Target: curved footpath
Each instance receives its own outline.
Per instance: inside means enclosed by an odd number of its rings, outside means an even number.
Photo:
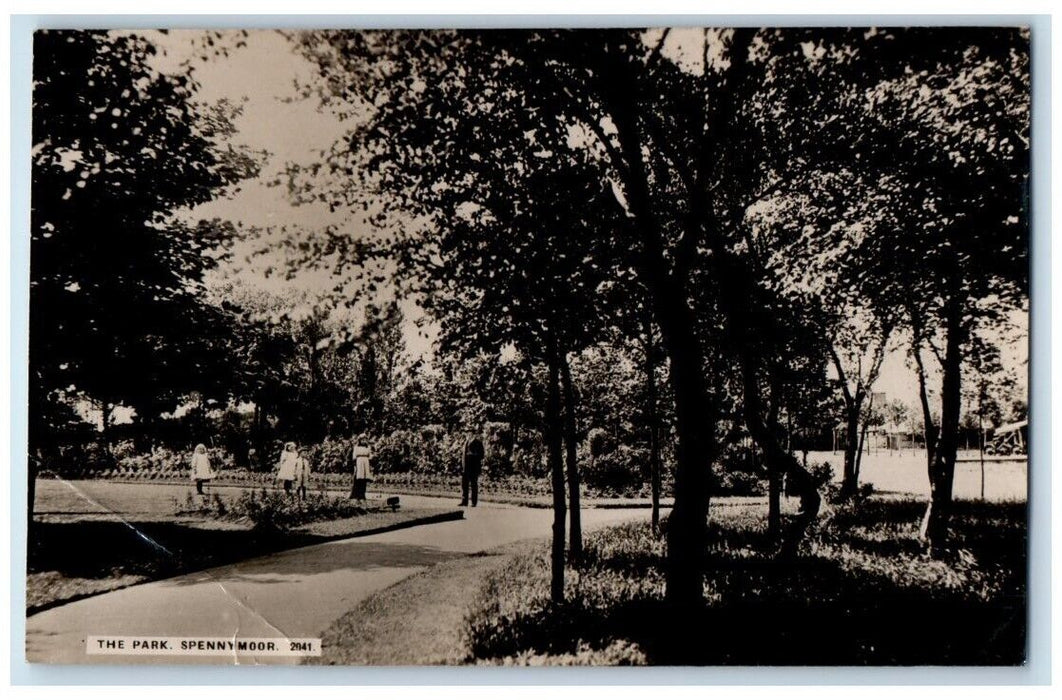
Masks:
[[[484,551],[519,540],[548,535],[553,514],[549,510],[481,503],[479,507],[466,510],[465,519],[338,541],[291,550],[165,580],[138,585],[63,605],[27,618],[26,652],[29,662],[68,663],[202,663],[211,664],[298,663],[299,657],[256,657],[251,653],[234,656],[111,656],[86,654],[86,637],[99,635],[250,638],[315,638],[361,600],[435,563]],[[585,530],[629,520],[650,518],[648,510],[636,508],[582,509],[582,521]],[[453,507],[453,500],[403,495],[403,503],[411,507]]]

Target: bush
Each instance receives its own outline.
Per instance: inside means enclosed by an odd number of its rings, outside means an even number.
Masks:
[[[720,496],[753,496],[764,495],[768,492],[767,480],[754,473],[738,471],[723,471],[720,475],[716,492]]]
[[[826,502],[834,504],[850,504],[857,507],[873,494],[873,488],[871,484],[860,484],[856,493],[850,497],[842,493],[840,482],[836,480],[836,470],[827,461],[809,466],[809,471],[813,477],[814,483],[820,494]]]
[[[757,473],[764,470],[755,462],[756,448],[741,440],[726,443],[715,462],[722,473],[734,473],[739,472],[748,474]]]
[[[626,496],[635,495],[645,482],[648,469],[648,451],[643,448],[618,444],[613,449],[583,462],[581,473],[582,481],[587,487],[598,490],[605,495]],[[595,449],[591,443],[591,454]]]
[[[752,496],[765,495],[768,490],[766,469],[757,464],[755,448],[739,441],[728,443],[723,449],[716,463],[719,474],[717,493],[724,496]]]
[[[180,513],[194,513],[229,519],[248,519],[255,529],[266,531],[282,531],[307,523],[365,515],[369,511],[362,505],[345,497],[330,495],[322,491],[309,493],[305,498],[298,498],[283,491],[263,489],[248,489],[235,498],[227,498],[215,493],[204,501],[189,494],[184,508],[180,509]]]
[[[113,468],[111,458],[103,445],[97,439],[88,439],[60,447],[52,454],[46,455],[41,465],[41,471],[50,472],[65,478],[80,478],[94,475],[108,469]]]
[[[164,448],[158,448],[151,452],[136,454],[123,450],[123,456],[117,459],[112,469],[107,469],[96,474],[105,477],[132,478],[190,478],[190,469],[191,451],[179,452]],[[216,451],[212,452],[208,450],[212,466],[216,472],[221,466],[220,461],[223,456]]]
[[[419,432],[402,429],[395,431],[388,435],[379,437],[372,441],[372,465],[375,472],[384,473],[419,471],[421,451],[417,443],[423,442]]]
[[[637,644],[626,640],[614,640],[603,648],[598,649],[585,642],[580,643],[574,652],[553,654],[525,651],[498,660],[502,666],[642,666],[648,665],[647,657]]]
[[[601,428],[592,428],[587,435],[587,443],[591,459],[595,459],[603,456],[615,450],[617,443],[610,432]]]
[[[350,474],[353,470],[353,459],[352,455],[354,439],[327,437],[322,442],[307,447],[307,453],[312,472],[322,474]]]
[[[175,451],[161,446],[148,453],[127,455],[117,461],[115,473],[110,475],[128,478],[190,478],[191,472],[190,464],[192,451]],[[208,447],[207,452],[213,470],[217,473],[223,470],[232,468],[233,464],[232,456],[220,448]]]
[[[527,477],[541,477],[546,474],[545,461],[545,451],[541,440],[527,440],[515,446],[510,456],[510,469],[512,474]]]
[[[514,448],[513,436],[508,423],[496,422],[488,422],[484,428],[483,442],[485,451],[482,467],[484,473],[492,477],[502,477],[514,473],[512,456]],[[459,449],[464,448],[462,443]]]
[[[833,484],[835,480],[836,473],[832,465],[826,462],[812,464],[808,467],[808,471],[812,477],[815,487],[821,491]]]

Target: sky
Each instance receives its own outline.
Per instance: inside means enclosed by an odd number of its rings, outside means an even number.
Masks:
[[[356,236],[369,234],[366,223],[342,211],[330,212],[325,203],[293,204],[284,187],[268,184],[290,163],[313,162],[345,133],[346,128],[333,113],[318,108],[317,100],[301,98],[295,84],[310,82],[316,69],[295,51],[287,38],[277,31],[248,31],[246,39],[237,32],[225,32],[230,53],[205,61],[194,59],[197,99],[210,104],[226,98],[244,108],[235,123],[237,131],[232,144],[270,153],[259,177],[242,183],[237,193],[196,207],[184,214],[191,220],[218,218],[234,222],[241,229],[296,226],[313,231],[336,225]],[[224,277],[267,292],[278,293],[291,289],[313,293],[331,290],[338,280],[327,269],[301,270],[293,280],[281,275],[266,276],[266,268],[279,265],[280,254],[248,255],[261,247],[266,239],[254,238],[236,246],[233,261],[213,275],[215,281]],[[178,70],[183,62],[201,53],[197,40],[203,33],[195,31],[173,31],[166,33],[146,33],[161,48],[155,66],[164,72]],[[404,331],[409,352],[413,358],[428,356],[438,331],[414,302],[407,299],[399,300],[406,319]],[[244,40],[246,45],[235,49],[237,40]],[[360,305],[352,314],[360,319]],[[376,301],[389,297],[386,291]]]
[[[244,107],[236,123],[235,143],[271,153],[260,177],[244,183],[238,192],[197,207],[185,214],[193,220],[216,217],[237,223],[242,228],[296,225],[311,230],[335,225],[355,236],[371,234],[365,223],[342,212],[331,213],[324,204],[293,205],[284,188],[267,184],[289,162],[311,162],[343,135],[345,128],[332,112],[319,109],[315,100],[300,99],[295,83],[310,81],[315,73],[312,65],[294,51],[286,36],[270,31],[250,31],[244,47],[232,49],[228,55],[205,61],[195,60],[199,99],[207,103],[226,98]],[[243,257],[255,244],[249,243],[238,247],[234,262],[221,272],[263,291],[282,292],[286,287],[309,291],[330,289],[335,283],[328,270],[304,270],[294,280],[265,276],[265,269],[279,260],[275,255]],[[913,408],[918,407],[917,380],[899,338],[884,363],[875,391],[885,393],[888,400],[899,400]],[[160,70],[173,70],[198,52],[195,40],[200,32],[176,31],[164,35],[148,33],[161,49],[156,63]],[[703,63],[699,46],[702,29],[673,30],[661,53],[690,71],[699,72]],[[439,330],[432,324],[423,325],[423,313],[413,301],[401,301],[406,317],[405,337],[412,357],[430,358],[432,343]],[[1027,373],[1027,333],[1019,332],[1003,351],[1006,364]],[[1020,328],[1027,328],[1027,317],[1020,314],[1013,318]],[[648,32],[645,40],[654,42],[660,33]],[[234,43],[237,33],[228,35]]]

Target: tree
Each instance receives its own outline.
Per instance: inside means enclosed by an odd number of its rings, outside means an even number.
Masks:
[[[703,261],[724,250],[742,207],[705,192],[725,188],[737,164],[729,136],[740,119],[740,105],[749,84],[753,31],[740,31],[728,40],[717,33],[704,36],[705,63],[698,77],[660,58],[667,33],[654,37],[624,30],[600,32],[468,32],[352,33],[313,35],[302,43],[307,53],[321,63],[326,82],[325,99],[365,106],[370,115],[329,159],[328,172],[340,177],[368,171],[420,219],[436,226],[453,224],[429,214],[442,201],[474,223],[486,224],[511,208],[504,185],[532,194],[525,172],[542,172],[527,155],[551,161],[554,172],[567,161],[587,170],[609,203],[596,211],[620,216],[616,226],[595,226],[586,265],[565,271],[571,280],[582,270],[614,269],[620,275],[633,271],[644,287],[669,360],[678,436],[675,501],[668,527],[668,599],[684,608],[702,601],[702,559],[706,543],[710,466],[717,451],[714,435],[720,412],[709,359],[720,336],[709,320],[714,312],[693,305],[703,284],[719,290],[719,269]],[[336,205],[350,202],[350,192],[382,190],[381,187],[334,188],[322,197]],[[525,210],[549,218],[555,200],[547,195]],[[551,267],[557,259],[541,237],[527,241],[530,250],[546,252]],[[717,47],[731,65],[709,66],[708,53]],[[498,177],[482,175],[499,160],[507,166]],[[314,192],[309,184],[295,182],[294,193]],[[542,347],[551,347],[548,322]],[[612,248],[620,250],[618,258],[603,254]],[[729,317],[742,317],[735,307]]]
[[[872,408],[872,389],[879,376],[891,335],[892,319],[887,317],[864,315],[861,319],[857,314],[846,315],[847,322],[839,323],[838,334],[829,349],[843,400],[845,419],[845,439],[842,487],[842,494],[852,497],[858,490],[863,438],[870,420]]]
[[[810,116],[773,120],[775,146],[759,162],[798,164],[797,175],[784,190],[790,197],[794,189],[818,197],[817,214],[805,218],[805,240],[830,242],[847,288],[907,326],[920,381],[933,496],[926,520],[928,538],[940,540],[946,529],[957,440],[962,365],[972,327],[1016,306],[1027,292],[1028,34],[1020,29],[965,29],[948,32],[916,28],[901,30],[829,30],[805,35],[792,53],[776,52],[767,60],[785,62],[799,79],[783,81],[768,89],[763,109]],[[940,425],[934,425],[927,390],[926,350],[939,357],[942,375]],[[843,188],[828,186],[831,178],[845,183]]]
[[[575,389],[570,357],[590,340],[601,323],[601,309],[595,302],[597,286],[606,280],[616,248],[607,234],[619,224],[611,188],[599,178],[596,164],[578,142],[570,142],[567,123],[542,118],[539,94],[506,86],[527,86],[526,66],[515,66],[505,77],[489,70],[493,49],[478,54],[475,34],[381,32],[312,34],[302,45],[323,62],[327,74],[342,80],[331,94],[354,104],[374,93],[372,113],[352,130],[349,142],[333,153],[325,165],[332,180],[311,188],[294,177],[292,192],[310,191],[336,206],[370,205],[363,197],[387,197],[393,204],[371,218],[381,235],[372,247],[335,239],[325,253],[361,266],[371,255],[395,259],[397,274],[420,296],[424,308],[442,322],[442,349],[469,358],[485,353],[496,358],[509,346],[548,371],[543,429],[554,487],[554,596],[562,596],[565,513],[571,516],[571,557],[577,560],[581,547]],[[459,54],[463,65],[455,74],[453,59]],[[572,507],[565,505],[565,485]]]
[[[194,102],[196,84],[186,75],[163,75],[151,67],[154,45],[136,34],[48,30],[34,35],[34,62],[30,300],[30,443],[37,448],[48,444],[47,426],[37,420],[59,391],[82,392],[102,402],[105,432],[114,406],[124,403],[148,421],[164,406],[172,407],[181,394],[214,384],[225,357],[210,340],[223,336],[220,316],[201,303],[201,274],[215,263],[207,252],[232,233],[232,228],[214,221],[188,227],[172,217],[178,209],[207,201],[219,191],[256,171],[253,155],[225,145],[234,112],[230,104],[207,108]]]
[[[406,348],[401,326],[404,316],[397,302],[392,300],[380,306],[369,304],[365,310],[365,317],[355,343],[358,355],[358,365],[355,391],[357,398],[357,409],[366,427],[379,434],[387,433],[395,419],[390,404],[391,397],[399,386],[399,374],[404,358]]]
[[[912,353],[918,366],[928,441],[932,443],[929,473],[932,496],[922,528],[933,552],[946,545],[961,409],[963,359],[970,354],[974,331],[984,323],[999,323],[1008,311],[1022,307],[1028,293],[1029,58],[1028,31],[1016,29],[969,30],[960,41],[941,43],[928,53],[928,64],[881,82],[867,96],[878,140],[873,150],[904,174],[902,225],[873,242],[872,255],[889,251],[898,264],[882,281],[891,298],[903,300],[913,339]],[[933,427],[925,391],[926,373],[922,354],[927,348],[938,359],[941,369],[940,423]]]
[[[919,381],[932,495],[923,528],[934,552],[944,543],[950,506],[960,413],[963,358],[970,352],[971,331],[981,323],[996,323],[1007,311],[1020,306],[1028,291],[1028,213],[1027,208],[1029,83],[1027,30],[1003,28],[969,28],[943,33],[915,28],[902,30],[870,30],[863,37],[863,51],[852,53],[852,35],[820,37],[804,47],[805,53],[817,57],[811,64],[826,65],[840,88],[817,93],[816,102],[835,102],[828,111],[846,110],[847,118],[822,121],[817,134],[808,132],[807,146],[825,150],[847,166],[831,168],[857,185],[859,194],[877,203],[878,215],[853,229],[841,254],[858,295],[896,313],[909,333]],[[929,351],[941,367],[940,421],[935,425],[927,388],[928,374],[924,353]]]
[[[884,191],[898,201],[917,192],[889,162],[879,126],[917,132],[908,118],[883,121],[866,95],[909,101],[908,70],[934,66],[943,55],[951,62],[980,37],[957,32],[930,49],[919,49],[919,30],[886,32],[841,29],[765,31],[707,30],[683,47],[701,59],[692,67],[666,57],[670,32],[602,31],[333,33],[309,35],[302,48],[322,66],[323,98],[360,119],[350,138],[337,146],[323,169],[342,184],[317,193],[335,206],[366,203],[363,195],[396,197],[409,225],[431,232],[456,227],[475,235],[451,237],[480,256],[512,220],[533,217],[537,234],[521,241],[530,254],[555,254],[552,223],[555,191],[534,182],[535,175],[579,168],[575,182],[597,182],[607,195],[593,212],[616,218],[614,225],[586,227],[577,264],[563,270],[573,281],[604,269],[614,276],[632,273],[644,289],[668,359],[678,435],[674,507],[668,523],[667,599],[681,610],[703,601],[703,566],[712,471],[725,421],[723,377],[732,365],[738,367],[745,422],[774,470],[785,471],[805,504],[791,543],[817,514],[818,498],[812,479],[788,450],[776,421],[784,414],[764,398],[781,367],[754,335],[761,318],[800,324],[779,314],[768,273],[775,250],[758,250],[749,215],[753,208],[779,191],[804,191],[823,174],[852,179],[866,192]],[[892,258],[881,244],[889,235],[855,236],[850,247],[874,266]],[[558,339],[556,318],[530,314],[540,334],[539,349]],[[429,262],[453,251],[423,246],[424,239],[413,237]],[[470,299],[454,293],[469,308],[482,308],[482,283]],[[383,212],[384,239],[401,233]],[[293,180],[294,193],[314,193],[315,184]],[[853,266],[853,274],[890,280],[875,267],[872,275]],[[845,170],[854,151],[864,160]],[[345,178],[370,176],[353,188]],[[459,278],[464,267],[444,271]]]

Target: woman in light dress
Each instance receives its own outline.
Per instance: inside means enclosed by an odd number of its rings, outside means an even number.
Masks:
[[[213,479],[215,475],[212,469],[205,445],[200,443],[195,448],[191,461],[191,478],[196,483],[197,494],[204,495],[203,489],[204,483]]]
[[[370,463],[371,451],[367,444],[367,440],[363,436],[358,438],[353,449],[353,455],[355,466],[354,481],[350,499],[365,500],[367,496],[367,484],[373,478]]]

